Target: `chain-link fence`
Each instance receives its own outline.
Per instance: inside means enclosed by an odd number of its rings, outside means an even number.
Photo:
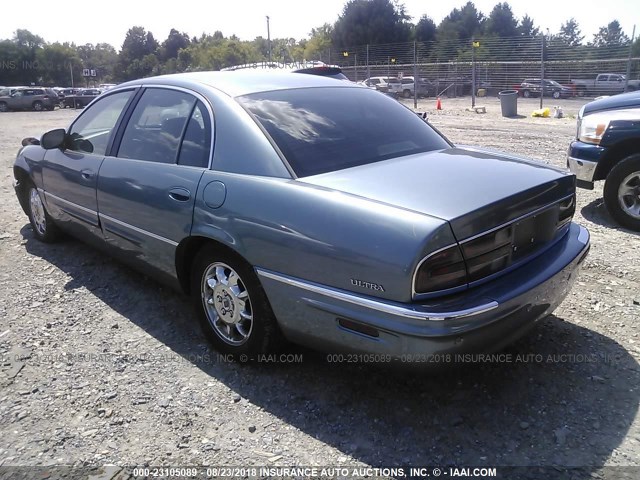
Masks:
[[[340,66],[351,81],[362,81],[372,77],[411,77],[423,79],[433,88],[424,90],[425,94],[437,96],[470,96],[473,103],[476,95],[496,95],[500,90],[517,89],[522,93],[521,85],[528,79],[540,83],[539,79],[553,80],[566,87],[561,96],[611,94],[638,89],[640,82],[640,57],[632,57],[630,45],[601,46],[569,45],[554,37],[532,37],[500,38],[480,38],[462,42],[417,42],[337,48],[324,52],[321,61]],[[553,89],[524,92],[542,98],[553,96]]]

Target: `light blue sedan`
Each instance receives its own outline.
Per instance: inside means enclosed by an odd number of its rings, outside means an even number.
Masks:
[[[16,193],[39,241],[52,242],[64,231],[123,260],[157,279],[191,295],[205,332],[217,350],[250,356],[275,350],[285,339],[330,351],[369,353],[395,359],[423,359],[433,355],[496,350],[524,334],[534,323],[550,313],[566,296],[589,249],[589,232],[571,221],[575,210],[575,176],[529,160],[472,148],[457,148],[408,108],[378,92],[346,82],[305,74],[238,72],[191,73],[144,79],[116,86],[91,103],[68,128],[50,131],[39,140],[25,139],[14,166]]]

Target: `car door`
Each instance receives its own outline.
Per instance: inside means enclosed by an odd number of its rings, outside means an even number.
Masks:
[[[11,100],[9,103],[9,107],[12,109],[21,110],[25,108],[24,105],[26,104],[25,97],[25,90],[16,90],[11,96]]]
[[[47,150],[44,157],[42,173],[45,198],[49,213],[68,230],[87,240],[96,239],[102,240],[102,232],[99,226],[96,197],[97,175],[119,120],[134,95],[134,89],[129,89],[106,96],[81,114],[67,131],[68,138],[65,149]]]
[[[123,131],[116,155],[105,158],[99,171],[97,194],[99,215],[105,238],[125,260],[166,276],[176,279],[175,254],[178,243],[190,234],[196,193],[200,178],[210,162],[212,119],[203,101],[190,92],[179,89],[150,87],[141,96]]]

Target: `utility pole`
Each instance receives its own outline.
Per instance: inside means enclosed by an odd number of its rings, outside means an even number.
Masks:
[[[272,57],[271,49],[270,30],[269,22],[270,18],[269,16],[266,16],[267,23],[268,43],[268,59],[269,63],[271,63]]]
[[[471,64],[472,72],[472,109],[476,104],[476,75],[475,54],[475,49],[479,46],[479,42],[476,42],[474,37],[472,37],[472,66]]]
[[[543,107],[544,89],[545,64],[544,66],[545,48],[545,36],[544,33],[541,37],[541,65],[540,86],[541,86],[540,93],[540,109],[544,108]]]

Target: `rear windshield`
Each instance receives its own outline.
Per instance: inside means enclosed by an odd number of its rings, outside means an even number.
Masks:
[[[238,101],[251,112],[268,133],[281,151],[298,177],[304,177],[329,172],[417,153],[448,148],[447,141],[410,110],[393,99],[373,90],[362,88],[333,88],[325,87],[264,92],[239,97]]]

